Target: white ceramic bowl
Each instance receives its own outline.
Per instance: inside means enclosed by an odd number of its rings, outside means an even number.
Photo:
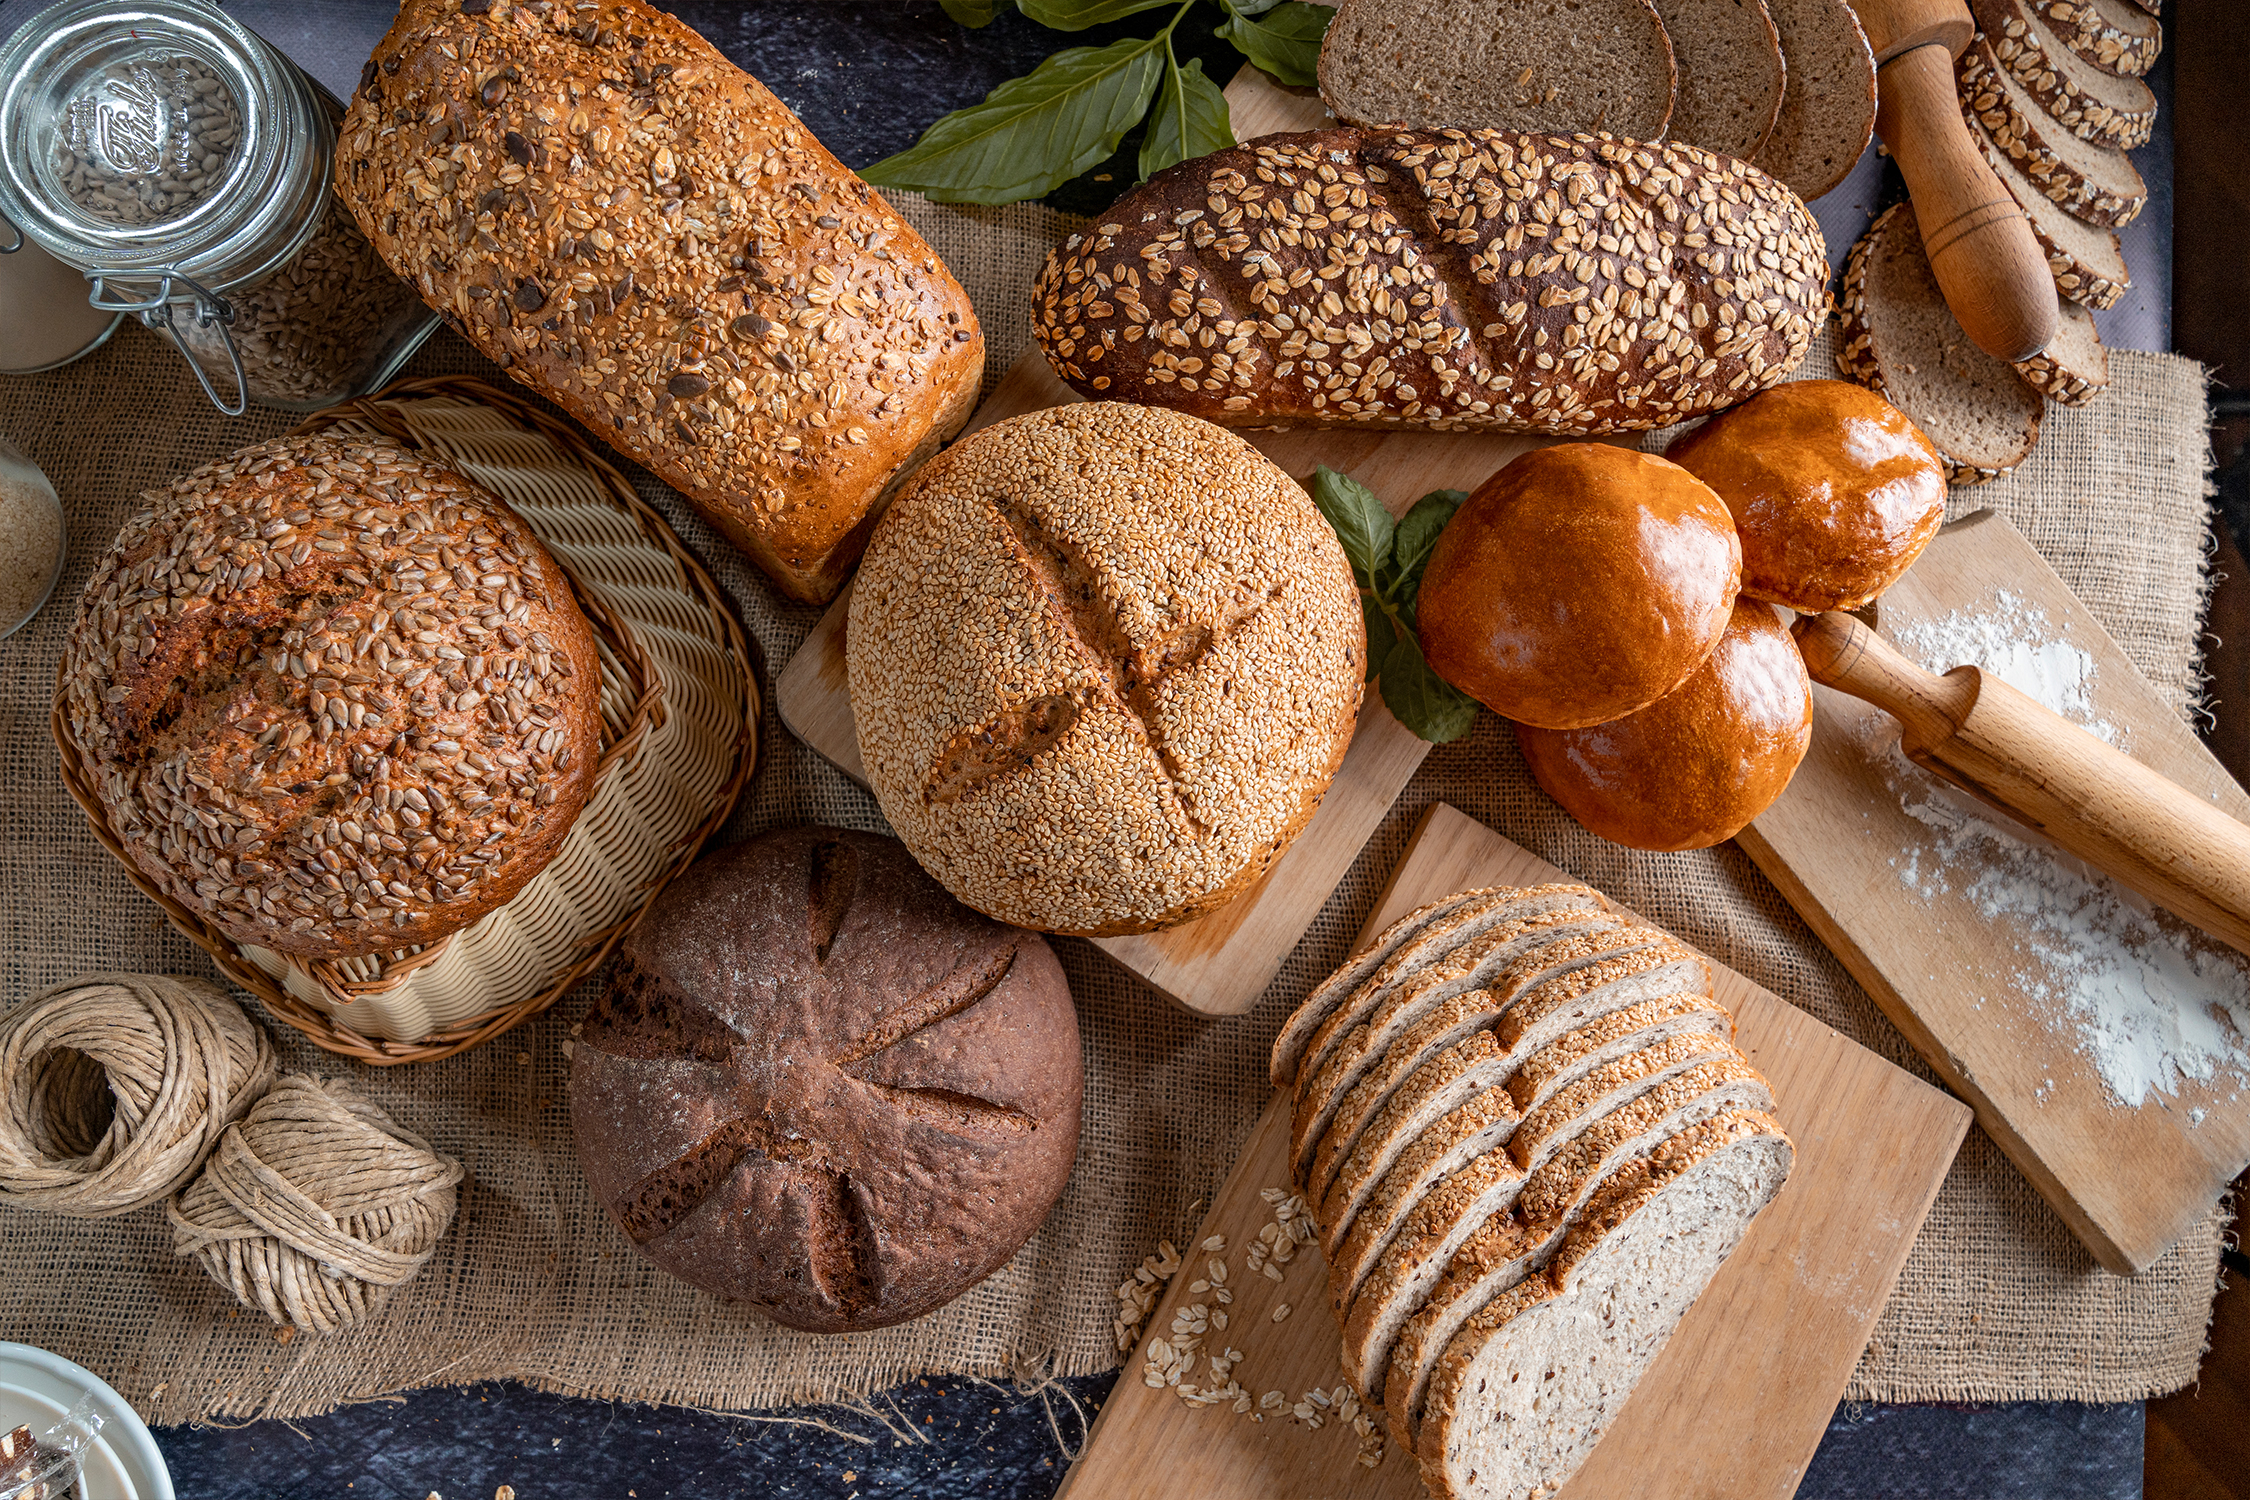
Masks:
[[[176,1500],[175,1490],[161,1454],[146,1425],[119,1394],[85,1369],[56,1355],[25,1344],[0,1342],[0,1426],[27,1425],[40,1432],[62,1418],[85,1394],[92,1392],[105,1423],[93,1445],[83,1454],[81,1495],[84,1500]]]

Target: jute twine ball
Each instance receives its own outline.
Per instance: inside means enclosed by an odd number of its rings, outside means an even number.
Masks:
[[[245,1305],[258,1308],[277,1324],[323,1333],[357,1326],[395,1288],[418,1273],[452,1221],[462,1168],[340,1080],[293,1073],[280,1079],[239,1123],[227,1129],[201,1175],[167,1207],[177,1256],[191,1256]]]
[[[192,1178],[219,1137],[272,1084],[278,1063],[269,1038],[221,988],[203,980],[155,975],[103,973],[81,976],[45,991],[0,1018],[0,1202],[90,1219],[117,1216],[166,1199]]]

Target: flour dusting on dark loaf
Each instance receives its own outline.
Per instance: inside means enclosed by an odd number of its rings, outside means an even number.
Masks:
[[[1034,287],[1034,331],[1058,374],[1085,395],[1163,405],[1228,426],[1343,425],[1584,435],[1655,428],[1732,405],[1788,376],[1829,310],[1824,239],[1802,201],[1754,167],[1695,147],[1608,137],[1366,129],[1275,135],[1162,172],[1051,254]]]
[[[1219,906],[1263,876],[1311,817],[1351,740],[1365,677],[1365,629],[1353,578],[1334,532],[1301,486],[1239,437],[1175,412],[1104,402],[1069,404],[995,423],[957,444],[922,469],[879,526],[852,594],[846,639],[849,689],[863,765],[887,819],[924,866],[961,900],[997,918],[1048,931],[1104,936],[1172,925]]]
[[[684,24],[639,1],[408,0],[369,62],[338,143],[338,191],[386,262],[487,355],[679,490],[795,599],[825,601],[848,575],[889,490],[968,417],[978,393],[984,344],[969,300],[928,245],[871,189],[833,157],[772,94]]]
[[[591,788],[599,749],[601,667],[594,637],[558,564],[505,502],[450,467],[388,439],[322,435],[279,439],[245,448],[146,495],[88,581],[64,654],[58,691],[87,773],[129,858],[172,896],[241,942],[320,959],[364,955],[433,941],[506,902],[559,851]]]
[[[1060,965],[1041,937],[983,919],[947,896],[894,839],[809,826],[774,832],[705,857],[671,885],[624,945],[620,965],[574,1047],[570,1105],[578,1155],[593,1191],[637,1249],[661,1268],[714,1295],[751,1302],[785,1325],[816,1332],[865,1331],[916,1317],[952,1299],[1002,1266],[1048,1216],[1071,1171],[1080,1123],[1082,1074],[1076,1018]]]

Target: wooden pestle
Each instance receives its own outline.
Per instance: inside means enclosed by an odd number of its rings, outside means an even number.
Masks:
[[[1850,0],[1874,49],[1878,70],[1877,132],[1902,170],[1934,274],[1957,321],[1976,345],[1999,359],[2019,361],[2043,350],[2058,328],[2059,308],[2052,271],[2014,197],[1998,179],[1973,139],[1958,102],[1953,63],[1974,36],[1974,24],[1962,0]]]
[[[1850,615],[1832,612],[1799,617],[1791,628],[1812,678],[1893,714],[1902,724],[1902,748],[1910,758],[2237,950],[2250,954],[2250,829],[1975,665],[1957,667],[1942,676],[1921,668]]]

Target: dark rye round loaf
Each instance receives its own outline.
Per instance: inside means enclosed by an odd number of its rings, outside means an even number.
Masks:
[[[592,788],[599,750],[601,666],[593,634],[558,563],[504,501],[448,466],[386,438],[288,437],[245,448],[147,495],[89,579],[63,657],[58,689],[84,767],[129,857],[170,895],[241,942],[311,958],[342,958],[432,942],[504,904],[558,852]]]
[[[1060,377],[1089,397],[1166,406],[1230,427],[1322,426],[1523,431],[1569,436],[1652,429],[1731,405],[1780,381],[1797,366],[1829,309],[1824,239],[1802,200],[1756,167],[1694,147],[1592,136],[1345,129],[1271,136],[1161,172],[1051,254],[1034,287],[1034,333]]]
[[[569,1098],[578,1156],[594,1193],[643,1256],[713,1295],[749,1301],[791,1328],[837,1333],[888,1326],[938,1308],[1002,1266],[1047,1217],[1075,1160],[1083,1077],[1075,1012],[1060,965],[1041,937],[976,915],[947,896],[894,839],[809,826],[778,831],[704,857],[668,888],[623,946],[620,965],[575,1045]]]

